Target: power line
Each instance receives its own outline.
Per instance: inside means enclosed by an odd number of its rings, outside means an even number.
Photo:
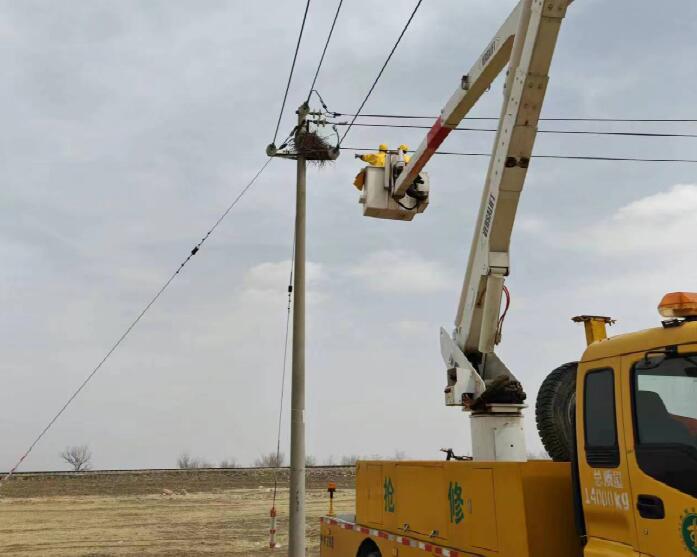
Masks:
[[[670,138],[697,138],[697,134],[664,133],[644,132],[619,132],[599,131],[577,130],[538,130],[537,133],[544,134],[559,134],[582,135],[613,136],[659,137]],[[406,124],[385,124],[363,123],[353,123],[353,126],[381,128],[414,129],[431,129],[431,126]],[[484,132],[496,132],[497,130],[493,128],[479,128],[457,127],[453,131]],[[341,126],[348,126],[348,122],[335,122],[334,125]]]
[[[405,25],[378,74],[365,97],[354,115],[352,120],[340,140],[338,145],[341,145],[349,132],[356,119],[360,114],[367,101],[371,95],[392,57],[418,10],[423,0],[418,0],[418,1]]]
[[[271,162],[272,158],[269,158],[240,192],[203,237],[195,246],[179,266],[121,335],[91,372],[84,380],[34,440],[12,469],[0,480],[0,487],[10,478],[39,442],[79,394],[97,373],[155,303],[189,262],[199,251],[203,245],[236,205],[248,191]]]
[[[273,138],[272,144],[275,144],[283,115],[295,67],[303,33],[311,0],[307,0],[296,46],[289,75],[286,86],[281,107],[278,118]]]
[[[286,373],[287,367],[287,358],[289,334],[293,292],[293,280],[295,252],[295,238],[293,238],[293,243],[291,259],[290,274],[288,285],[288,296],[283,355],[282,374],[277,433],[276,458],[276,464],[279,468],[281,464],[280,454],[281,434]],[[274,481],[272,510],[275,511],[275,505],[277,494],[277,467],[274,470]]]
[[[309,103],[310,97],[315,87],[318,76],[321,68],[329,45],[331,40],[338,17],[343,4],[343,0],[339,0],[338,6],[325,43],[320,60],[313,78],[313,80],[309,90],[306,103]]]
[[[531,158],[548,159],[582,160],[587,161],[608,161],[631,162],[675,163],[686,163],[697,164],[697,159],[675,159],[651,158],[616,157],[576,155],[532,155]],[[465,152],[435,151],[435,155],[461,156],[474,157],[490,157],[491,153]],[[343,147],[342,149],[350,151],[372,151],[375,149],[369,148]],[[415,152],[412,150],[407,152]]]
[[[579,117],[563,118],[552,117],[548,118],[539,118],[540,121],[575,122],[604,122],[611,123],[615,122],[620,123],[696,123],[697,119],[671,119],[649,118],[640,119],[634,118],[607,118],[585,117]],[[420,119],[435,120],[437,116],[400,115],[402,114],[357,114],[337,112],[331,112],[335,117],[342,116],[350,117],[373,118],[408,119]],[[467,116],[462,120],[498,121],[500,117],[473,117]]]

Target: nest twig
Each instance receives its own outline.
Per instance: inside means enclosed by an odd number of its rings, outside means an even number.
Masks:
[[[302,131],[297,134],[292,142],[292,150],[296,155],[304,157],[309,162],[321,166],[336,160],[339,151],[337,147],[331,144],[324,138],[320,136],[314,131]]]

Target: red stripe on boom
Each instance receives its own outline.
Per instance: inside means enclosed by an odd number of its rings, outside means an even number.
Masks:
[[[415,178],[452,130],[453,129],[443,126],[441,117],[439,117],[429,131],[426,139],[427,147],[418,159],[414,161],[414,167],[409,169],[409,174]]]
[[[451,128],[445,127],[443,126],[441,117],[439,117],[427,134],[427,144],[429,152],[435,151],[442,143],[451,131]]]

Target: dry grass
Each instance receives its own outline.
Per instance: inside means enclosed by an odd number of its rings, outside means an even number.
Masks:
[[[272,496],[268,487],[224,489],[218,492],[181,495],[66,496],[0,499],[0,555],[17,556],[39,555],[49,557],[79,556],[86,557],[128,556],[143,555],[148,556],[285,555],[288,497],[288,489],[281,490],[279,501],[279,540],[282,547],[274,551],[268,549],[268,515]],[[308,517],[308,545],[311,555],[318,555],[319,516],[327,511],[327,496],[324,489],[315,488],[308,491],[307,511]],[[339,512],[353,512],[353,490],[345,489],[337,492],[336,507]]]
[[[244,488],[272,487],[276,476],[280,486],[287,486],[289,475],[287,467],[276,472],[271,468],[235,469],[148,470],[122,471],[98,471],[58,473],[21,473],[16,475],[1,488],[0,497],[17,498],[33,498],[63,496],[113,496],[161,494],[164,489],[185,490],[191,493],[214,492]],[[354,484],[354,469],[350,467],[314,467],[306,469],[306,479],[308,488],[324,488],[330,480],[336,482],[340,488],[352,488]]]

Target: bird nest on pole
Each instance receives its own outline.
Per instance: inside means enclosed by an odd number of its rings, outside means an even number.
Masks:
[[[288,143],[286,147],[286,155],[293,158],[302,157],[307,161],[318,166],[323,166],[328,163],[336,160],[339,155],[339,147],[329,142],[326,137],[322,137],[316,130],[309,130],[307,128],[298,131]]]

